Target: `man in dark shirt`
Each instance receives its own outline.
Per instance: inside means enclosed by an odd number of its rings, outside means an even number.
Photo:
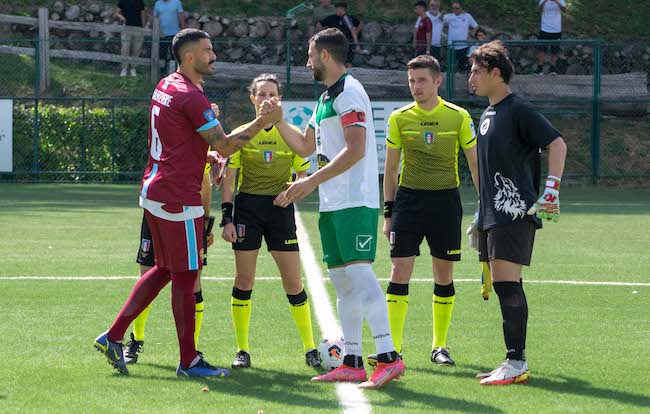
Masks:
[[[479,125],[478,150],[480,205],[477,224],[479,256],[482,262],[489,262],[494,288],[499,298],[503,319],[503,330],[507,350],[505,362],[495,370],[478,376],[482,385],[501,385],[526,382],[530,376],[525,356],[525,348],[528,308],[522,285],[522,266],[529,266],[532,254],[535,231],[542,226],[542,220],[558,222],[559,216],[559,202],[558,193],[566,156],[566,146],[558,131],[528,102],[511,92],[508,84],[514,68],[507,51],[499,40],[481,46],[472,53],[473,62],[470,81],[478,96],[488,96],[490,105],[482,114]],[[542,149],[548,149],[549,165],[545,191],[539,199],[540,167],[540,154]]]
[[[142,0],[119,0],[115,13],[115,17],[124,25],[124,29],[121,35],[121,41],[122,45],[121,52],[122,57],[139,57],[143,44],[143,35],[140,29],[145,26],[146,22],[145,8]],[[120,76],[127,76],[129,64],[123,61]],[[136,76],[136,72],[135,65],[131,65],[132,67],[130,72],[131,76]]]
[[[327,17],[319,22],[322,28],[337,28],[345,35],[349,42],[349,49],[346,61],[346,66],[350,68],[354,53],[367,53],[367,51],[361,49],[359,42],[359,36],[362,29],[363,25],[356,17],[347,15],[347,2],[337,2],[335,4],[336,14]]]
[[[415,51],[415,57],[425,54],[431,54],[432,22],[427,15],[427,7],[425,1],[418,1],[415,5],[415,11],[419,18],[419,23],[414,30],[413,43]]]

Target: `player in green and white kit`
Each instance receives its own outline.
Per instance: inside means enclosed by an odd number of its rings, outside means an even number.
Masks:
[[[405,369],[395,350],[390,333],[385,297],[372,269],[376,249],[379,200],[378,169],[375,137],[370,100],[362,85],[346,72],[345,61],[348,47],[346,37],[337,29],[326,29],[310,39],[308,67],[313,71],[315,79],[324,83],[329,88],[321,96],[313,116],[304,134],[297,133],[283,119],[276,126],[291,149],[299,155],[305,157],[318,150],[319,171],[309,177],[296,180],[285,193],[291,202],[297,202],[319,187],[320,205],[319,227],[325,261],[338,298],[338,311],[343,331],[344,359],[343,366],[311,380],[320,382],[351,381],[364,381],[359,388],[379,388],[389,381],[402,375]],[[369,323],[378,353],[378,364],[368,382],[362,359],[362,327],[364,316]]]

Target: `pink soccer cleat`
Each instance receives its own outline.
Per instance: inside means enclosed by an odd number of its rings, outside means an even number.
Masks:
[[[341,366],[325,374],[313,377],[310,381],[317,382],[350,382],[365,381],[367,377],[365,369],[363,367],[359,368],[355,368],[345,365],[341,365]]]
[[[398,359],[397,361],[390,363],[385,363],[379,362],[369,380],[358,385],[359,388],[366,389],[376,389],[380,388],[393,379],[397,379],[402,376],[403,376],[406,368],[402,360]]]

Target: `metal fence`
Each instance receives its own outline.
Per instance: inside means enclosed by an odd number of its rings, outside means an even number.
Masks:
[[[77,181],[134,182],[139,180],[147,160],[148,109],[152,89],[149,69],[136,66],[137,76],[120,77],[121,63],[50,56],[50,87],[41,93],[39,82],[39,39],[0,39],[0,53],[8,47],[33,48],[34,54],[2,54],[0,61],[0,100],[12,103],[12,170],[0,173],[0,181]],[[593,40],[564,40],[558,41],[506,41],[517,70],[511,84],[512,89],[535,104],[561,132],[569,147],[566,175],[577,180],[597,180],[601,178],[650,176],[650,126],[648,85],[649,49],[641,47],[638,54],[625,45],[612,45]],[[325,88],[314,81],[306,67],[306,41],[261,42],[251,39],[219,39],[215,44],[219,62],[214,76],[207,79],[206,91],[210,99],[220,106],[222,120],[227,131],[250,120],[254,115],[246,89],[251,78],[264,71],[274,72],[288,80],[284,100],[315,101]],[[412,100],[407,86],[405,64],[412,56],[411,44],[367,43],[362,45],[368,53],[352,55],[355,66],[350,70],[365,86],[373,103],[405,104]],[[465,107],[477,119],[488,102],[483,98],[474,96],[467,86],[467,69],[458,66],[458,54],[451,47],[443,49],[441,60],[444,71],[440,93],[445,99]],[[50,39],[51,48],[97,51],[119,53],[119,36],[95,39]],[[558,46],[558,63],[553,67],[547,62],[540,68],[537,64],[539,51]],[[150,45],[145,43],[141,57],[149,56]],[[478,42],[466,42],[455,46],[474,46]],[[385,116],[375,122],[385,124]]]

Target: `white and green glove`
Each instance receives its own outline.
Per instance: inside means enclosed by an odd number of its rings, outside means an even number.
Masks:
[[[469,237],[469,244],[471,248],[478,250],[478,238],[479,240],[478,231],[479,209],[478,206],[474,215],[473,220],[468,228],[467,227],[466,233]]]
[[[553,176],[548,176],[547,179],[544,193],[542,195],[527,212],[528,215],[535,215],[540,219],[548,221],[558,222],[560,213],[559,202],[559,194],[560,178]]]

